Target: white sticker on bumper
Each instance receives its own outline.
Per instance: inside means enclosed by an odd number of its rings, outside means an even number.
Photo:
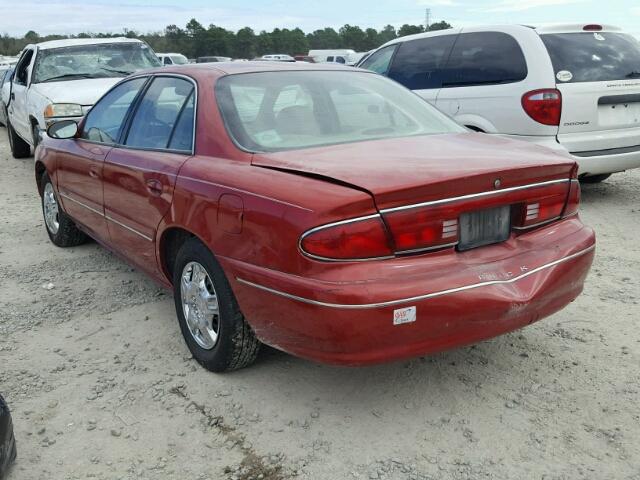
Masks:
[[[416,322],[416,306],[399,309],[394,310],[393,323],[395,325],[399,325],[407,323]]]

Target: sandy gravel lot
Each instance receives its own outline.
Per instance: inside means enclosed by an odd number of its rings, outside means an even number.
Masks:
[[[64,251],[51,245],[46,235],[33,178],[33,159],[15,160],[9,156],[5,129],[0,132],[0,389],[13,409],[19,459],[8,480],[47,479],[422,479],[640,479],[640,171],[617,175],[602,185],[583,187],[583,219],[598,230],[598,256],[584,294],[564,311],[529,328],[472,347],[400,363],[357,369],[320,366],[266,348],[253,367],[227,375],[214,375],[200,368],[190,355],[180,335],[170,295],[95,243]]]

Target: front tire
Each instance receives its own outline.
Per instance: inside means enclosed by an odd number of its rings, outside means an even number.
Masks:
[[[241,312],[224,272],[211,252],[198,240],[193,238],[186,241],[178,251],[173,273],[174,298],[176,311],[183,336],[193,356],[203,367],[214,372],[224,372],[242,368],[254,362],[259,351],[260,343]]]
[[[13,157],[17,159],[26,158],[31,155],[31,148],[29,144],[25,141],[17,134],[12,126],[10,121],[7,116],[6,126],[8,134],[9,139],[10,147]]]
[[[49,176],[45,173],[41,181],[42,191],[42,207],[46,230],[50,239],[56,246],[64,248],[77,246],[85,242],[87,238],[85,234],[79,230],[71,218],[64,213],[61,208],[56,194]]]
[[[600,183],[609,178],[612,174],[608,173],[610,174],[604,174],[594,175],[582,177],[579,179],[581,183],[592,184]]]

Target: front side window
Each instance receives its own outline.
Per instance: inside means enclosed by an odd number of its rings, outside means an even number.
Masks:
[[[186,129],[193,121],[193,103],[187,108],[190,99],[194,94],[194,85],[188,80],[172,77],[156,77],[144,94],[133,116],[127,137],[124,144],[131,147],[150,149],[168,149],[181,116],[186,115],[190,117],[181,125],[179,135],[187,134]],[[191,150],[190,143],[187,148],[178,148],[182,150]]]
[[[454,87],[488,85],[493,85],[518,82],[524,80],[528,73],[526,60],[520,47],[513,36],[501,32],[479,32],[475,33],[464,33],[459,35],[446,66],[442,74],[442,87]]]
[[[147,80],[146,76],[128,81],[117,86],[96,103],[87,115],[82,133],[80,138],[96,142],[108,144],[116,144],[123,130],[123,125],[125,117],[138,93]]]
[[[18,63],[16,67],[15,74],[15,83],[22,85],[27,85],[28,79],[28,72],[30,63],[33,56],[33,50],[28,50],[23,54]]]
[[[361,68],[369,70],[379,74],[386,74],[389,68],[389,65],[398,44],[385,47],[369,55],[362,63],[358,65]]]
[[[464,129],[411,92],[381,76],[360,72],[328,71],[294,72],[268,72],[226,76],[219,80],[216,89],[217,100],[230,135],[242,149],[252,151],[279,151],[387,138],[460,132]]]
[[[549,34],[540,35],[548,51],[559,83],[595,82],[634,79],[640,78],[640,42],[630,35],[621,33],[601,32],[581,32],[577,33]]]
[[[128,43],[108,43],[79,45],[43,50],[39,52],[34,68],[33,81],[37,83],[56,81],[75,80],[83,78],[94,78],[123,77],[139,70],[160,66],[160,61],[145,43],[134,42]]]
[[[402,44],[394,58],[393,63],[389,72],[389,77],[393,79],[412,90],[433,89],[442,87],[441,70],[446,63],[452,47],[456,39],[456,35],[441,35],[409,41]]]

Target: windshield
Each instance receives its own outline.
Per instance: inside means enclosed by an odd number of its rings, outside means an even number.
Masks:
[[[543,34],[541,37],[550,55],[558,83],[594,82],[640,78],[640,42],[630,35],[621,33],[599,32],[580,32],[582,33]]]
[[[226,76],[218,81],[216,90],[218,103],[230,134],[241,147],[250,151],[278,151],[387,138],[459,132],[466,131],[422,99],[403,87],[383,77],[368,73],[337,71],[289,71],[285,72],[268,72]]]
[[[160,62],[147,45],[142,43],[126,43],[92,44],[49,49],[39,51],[34,69],[33,82],[38,83],[52,81],[74,80],[80,78],[91,78],[122,77],[139,70],[160,66]]]
[[[171,60],[172,58],[173,64],[180,65],[188,64],[189,62],[187,58],[183,55],[180,54],[176,55],[170,55]]]

